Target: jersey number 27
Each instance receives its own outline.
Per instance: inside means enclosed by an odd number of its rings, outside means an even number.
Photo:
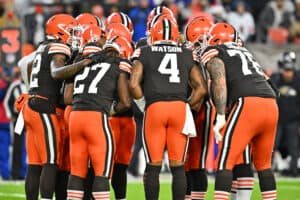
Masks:
[[[109,69],[110,68],[110,64],[108,63],[99,63],[101,64],[96,64],[91,67],[85,67],[83,73],[80,74],[75,77],[74,86],[74,90],[73,94],[79,94],[83,93],[86,85],[84,84],[78,84],[78,80],[79,81],[86,79],[90,71],[92,71],[99,70],[96,75],[94,79],[91,82],[88,87],[88,93],[91,94],[96,94],[98,91],[97,85],[101,80],[105,74]]]

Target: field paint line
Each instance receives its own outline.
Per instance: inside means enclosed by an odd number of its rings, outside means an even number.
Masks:
[[[9,181],[5,180],[4,182],[4,180],[0,180],[0,185],[24,185],[25,183],[25,181],[21,180],[23,181]]]
[[[0,196],[12,197],[21,198],[25,198],[26,197],[25,194],[15,193],[16,194],[8,193],[0,193]]]
[[[300,186],[287,186],[283,185],[281,186],[277,186],[277,192],[279,189],[279,191],[283,189],[286,190],[299,190],[300,188]]]

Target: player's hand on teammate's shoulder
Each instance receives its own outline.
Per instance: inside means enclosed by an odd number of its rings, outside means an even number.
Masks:
[[[97,53],[92,53],[87,56],[86,57],[87,60],[90,60],[90,63],[99,63],[103,61],[106,57],[106,55],[102,52],[95,52]]]

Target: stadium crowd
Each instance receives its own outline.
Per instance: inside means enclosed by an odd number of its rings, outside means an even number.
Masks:
[[[141,69],[147,65],[146,57],[153,54],[138,49],[150,42],[142,39],[149,36],[156,24],[159,28],[153,30],[153,34],[165,29],[164,23],[170,23],[169,27],[173,27],[173,17],[180,33],[178,43],[198,51],[197,41],[199,37],[194,41],[189,29],[198,26],[196,19],[202,16],[210,29],[212,23],[229,23],[238,33],[239,38],[235,41],[238,47],[226,47],[228,52],[236,53],[236,48],[246,47],[250,43],[271,43],[277,45],[300,44],[300,0],[274,0],[270,1],[242,0],[132,0],[128,1],[118,0],[83,1],[75,0],[0,0],[0,45],[1,49],[0,56],[0,171],[2,180],[25,180],[26,172],[31,181],[25,183],[27,199],[34,199],[38,193],[35,189],[41,187],[42,200],[51,199],[54,191],[57,199],[81,199],[90,199],[92,194],[95,199],[105,199],[108,195],[106,178],[112,176],[111,182],[117,199],[126,199],[126,169],[134,176],[141,175],[138,169],[138,154],[144,145],[147,165],[144,177],[145,193],[147,199],[156,199],[157,191],[157,178],[161,169],[160,156],[150,147],[157,145],[157,141],[145,144],[144,134],[154,127],[144,126],[143,115],[145,108],[141,100],[144,96],[141,92]],[[130,75],[128,88],[117,85],[100,88],[104,91],[110,87],[118,88],[117,100],[111,108],[103,107],[106,113],[114,116],[109,122],[118,141],[129,141],[124,146],[122,142],[115,144],[117,149],[114,155],[108,153],[115,150],[104,149],[106,157],[113,156],[113,166],[108,163],[103,167],[90,155],[95,172],[89,166],[88,171],[82,170],[83,166],[77,171],[78,164],[72,163],[72,159],[78,163],[86,157],[78,157],[82,152],[71,153],[71,164],[67,163],[69,158],[52,158],[63,164],[59,167],[56,180],[52,177],[53,171],[51,157],[46,159],[47,167],[38,168],[36,158],[27,159],[25,147],[26,130],[16,130],[19,112],[18,107],[27,97],[22,95],[35,86],[34,77],[24,77],[21,67],[30,63],[20,59],[24,57],[36,56],[44,41],[49,40],[46,25],[55,16],[62,13],[69,14],[60,18],[65,23],[75,23],[84,24],[87,18],[81,17],[83,13],[90,13],[98,19],[98,28],[85,26],[80,32],[80,36],[76,35],[76,29],[71,30],[73,35],[72,52],[67,45],[57,44],[46,50],[53,55],[52,62],[58,66],[63,62],[63,70],[53,70],[50,75],[57,80],[65,80],[65,102],[73,102],[73,109],[78,115],[73,114],[69,121],[75,128],[63,131],[80,134],[78,130],[84,125],[79,122],[87,123],[79,114],[85,107],[84,103],[80,104],[82,89],[71,80],[79,75],[88,76],[88,71],[81,73],[85,66],[114,56],[110,49],[116,48],[115,43],[126,50],[120,54],[119,68],[127,73],[123,78],[120,72],[110,72],[112,77],[119,73],[118,81],[126,84],[128,72],[140,78],[135,79]],[[272,81],[272,88],[281,92],[277,101],[279,109],[279,118],[273,156],[273,169],[286,176],[297,177],[299,173],[297,164],[300,150],[300,74],[296,65],[297,53],[282,49],[282,53],[278,59],[278,69],[274,72],[265,71]],[[170,153],[168,166],[173,178],[173,199],[182,199],[179,187],[186,187],[181,175],[182,165],[178,158],[178,154],[186,159],[185,169],[187,180],[187,187],[184,199],[204,199],[207,186],[206,167],[202,157],[195,166],[194,152],[205,141],[208,145],[210,135],[200,141],[191,140],[187,156],[183,153]],[[250,150],[246,146],[242,164],[226,162],[228,154],[223,158],[223,147],[219,146],[211,147],[222,152],[216,175],[215,199],[227,199],[229,194],[226,186],[230,183],[231,198],[247,199],[253,187],[253,175],[249,152],[255,155],[255,151]],[[207,117],[211,119],[207,124],[214,123],[214,131],[217,142],[223,140],[217,134],[225,125],[225,114],[213,98],[215,105],[205,99],[200,99],[208,92],[203,88],[203,79],[207,82],[208,77],[199,77],[196,72],[190,74],[192,95],[189,99],[192,109],[205,114],[201,115],[194,114],[197,133],[205,130],[200,121]],[[271,173],[266,166],[254,160],[254,164],[260,180],[263,199],[268,200],[276,199],[276,190],[271,183],[263,181],[272,182]],[[44,102],[43,95],[44,91],[32,90],[32,94],[36,100],[31,108],[22,108],[28,114],[35,105],[39,113],[48,113],[53,108]],[[207,66],[211,65],[212,56],[221,49],[209,48],[200,54],[184,55],[191,57],[189,61],[201,62]],[[82,48],[82,44],[75,43],[83,38],[87,44],[94,38],[90,35],[85,37],[88,31],[97,33],[100,37],[91,49],[84,47],[82,51],[83,56],[75,59],[73,50]],[[162,62],[173,62],[173,56],[166,56],[158,59],[161,74],[170,74],[170,83],[178,79]],[[47,120],[53,121],[51,114],[46,117],[42,114],[42,123],[53,132],[57,132],[55,125],[50,126]],[[27,121],[25,115],[25,125],[30,135],[38,129],[30,128],[37,124],[36,117],[31,117],[32,125]],[[85,189],[80,186],[86,174],[88,178],[93,179],[98,188],[85,183]],[[149,23],[149,15],[153,19],[158,5],[163,6],[156,20],[162,23]],[[109,56],[100,54],[90,54],[99,46],[108,51]],[[146,100],[146,105],[153,110],[149,118],[159,118],[154,109],[161,109],[165,106],[150,107]],[[102,115],[104,133],[110,132],[106,115]],[[185,152],[186,139],[177,138],[177,145]],[[206,72],[212,81],[212,85],[216,84],[213,70]],[[135,98],[132,109],[123,113],[132,104],[128,102],[130,94]],[[239,109],[239,104],[227,103],[229,108],[234,110],[233,114],[227,116],[235,115],[235,106]],[[114,20],[119,17],[125,28],[114,25]],[[122,131],[126,132],[124,124],[133,135],[122,137]],[[89,119],[92,127],[97,115],[90,115]],[[200,111],[194,101],[204,102]],[[172,19],[163,12],[164,7],[171,13]],[[62,110],[56,109],[56,115],[66,115]],[[224,172],[223,168],[233,170],[233,175]],[[45,155],[52,155],[50,144]],[[266,96],[275,98],[275,93],[268,92]],[[76,169],[70,176],[68,172],[72,166]],[[132,152],[124,156],[127,146]],[[179,109],[182,105],[175,103],[173,108]],[[239,181],[247,182],[247,186],[239,185]],[[60,143],[67,150],[70,144]],[[36,149],[30,148],[30,152],[33,156]],[[53,181],[56,188],[48,188]],[[208,111],[217,115],[208,117]],[[199,152],[205,161],[207,155]],[[251,56],[246,55],[247,60],[253,61]],[[99,176],[99,168],[105,171]],[[202,43],[208,42],[203,35]],[[232,182],[227,181],[228,177],[234,178]],[[113,65],[117,61],[108,59]],[[63,190],[68,186],[68,194]],[[9,49],[10,45],[18,49]],[[48,107],[46,111],[39,107]],[[118,132],[114,127],[121,127]],[[102,105],[109,104],[103,100]],[[106,146],[99,142],[98,146]],[[112,40],[106,42],[106,37]],[[178,112],[175,116],[184,114]],[[62,139],[68,141],[68,136]],[[170,37],[174,34],[170,30]],[[224,63],[229,60],[223,58]],[[27,141],[26,145],[33,145]],[[204,147],[201,151],[208,151]],[[110,22],[105,25],[101,22]],[[203,180],[197,185],[199,179]],[[131,62],[126,61],[130,57]]]

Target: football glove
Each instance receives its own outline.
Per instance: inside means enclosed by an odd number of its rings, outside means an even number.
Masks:
[[[225,115],[223,114],[217,114],[216,118],[216,122],[213,128],[214,133],[215,137],[217,143],[221,141],[222,141],[223,138],[220,132],[222,128],[223,128],[226,123]]]
[[[116,114],[118,112],[115,111],[115,107],[117,103],[118,102],[114,101],[113,102],[110,109],[109,115],[112,116]]]
[[[95,52],[97,53],[92,53],[87,56],[86,55],[86,59],[88,59],[92,60],[92,63],[99,63],[103,61],[105,61],[103,60],[107,57],[106,56],[104,53],[100,52]]]
[[[141,112],[144,112],[145,108],[145,100],[144,96],[139,99],[134,99],[134,101],[137,106]]]

